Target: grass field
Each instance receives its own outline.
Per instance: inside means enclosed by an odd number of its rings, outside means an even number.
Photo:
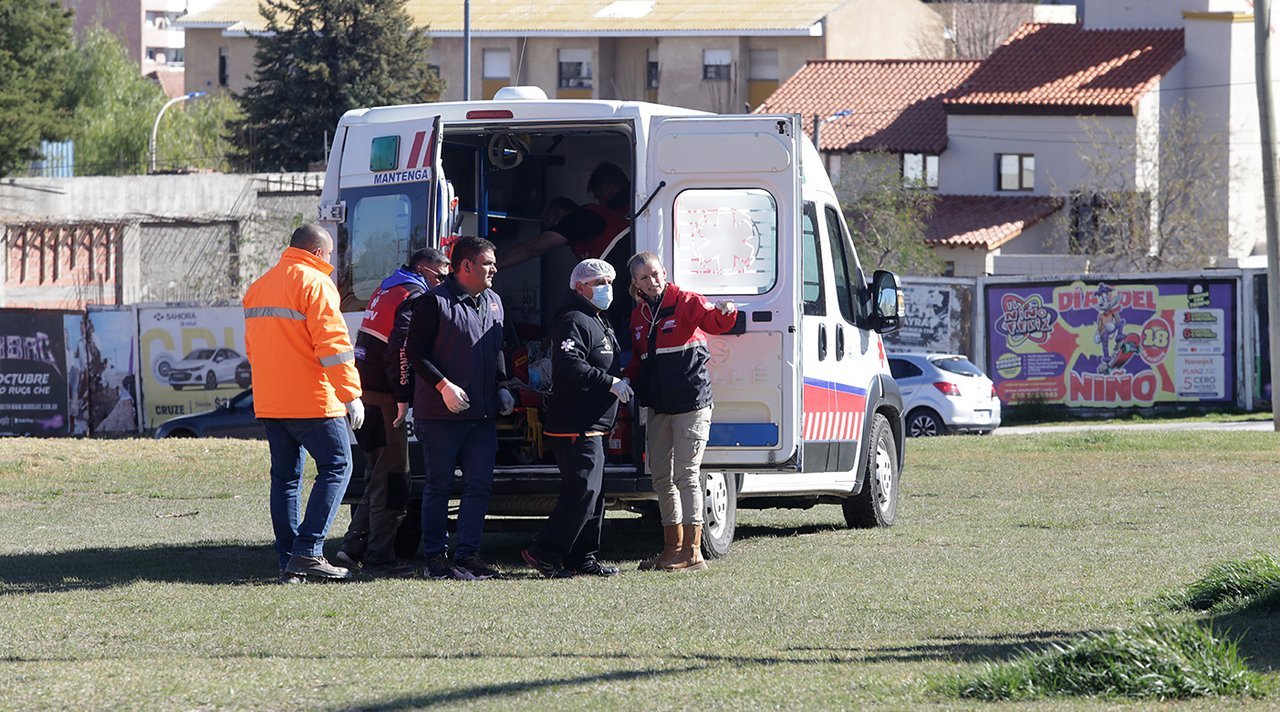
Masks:
[[[642,574],[631,570],[655,543],[624,521],[606,530],[605,557],[622,563],[625,575],[609,580],[541,581],[515,563],[528,534],[489,534],[485,553],[512,574],[509,580],[471,583],[402,580],[330,585],[277,586],[266,505],[266,444],[213,441],[0,440],[0,709],[99,708],[405,709],[440,706],[599,708],[973,708],[985,704],[941,696],[935,681],[1078,637],[1153,620],[1204,620],[1238,639],[1250,669],[1280,677],[1280,616],[1243,610],[1213,616],[1169,609],[1166,600],[1221,562],[1278,551],[1280,446],[1274,434],[1209,432],[1129,433],[1108,431],[997,438],[942,438],[909,442],[898,525],[888,530],[847,531],[835,505],[800,511],[741,511],[735,551],[703,574]],[[1037,709],[1077,709],[1117,704],[1089,698],[1054,698],[1020,705]],[[1178,703],[1178,709],[1280,706],[1273,698]]]

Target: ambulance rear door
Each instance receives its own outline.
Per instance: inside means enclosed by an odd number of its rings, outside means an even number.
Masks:
[[[343,294],[345,312],[351,299],[364,302],[385,278],[406,261],[412,252],[426,246],[439,246],[448,229],[447,185],[441,166],[442,129],[440,116],[426,115],[419,118],[356,124],[349,126],[344,138],[339,177],[339,201],[333,217],[339,224],[339,287]]]
[[[653,198],[646,215],[651,234],[646,240],[667,265],[669,280],[684,289],[700,293],[713,303],[728,298],[740,306],[741,314],[732,334],[709,337],[710,372],[715,404],[704,465],[762,472],[797,469],[801,399],[797,332],[800,314],[797,243],[800,217],[800,134],[796,116],[762,116],[654,117],[648,141],[647,188]]]

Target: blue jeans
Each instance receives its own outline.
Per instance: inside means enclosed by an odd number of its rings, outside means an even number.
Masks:
[[[263,419],[271,457],[270,509],[280,569],[284,569],[291,556],[322,556],[324,541],[334,519],[347,486],[352,471],[347,423],[343,417],[302,419]],[[303,449],[316,461],[317,475],[303,515],[300,498],[304,458]]]
[[[447,521],[451,487],[454,479],[455,466],[461,465],[463,487],[456,527],[455,558],[479,552],[491,490],[497,446],[496,422],[491,419],[453,420],[415,419],[415,434],[422,440],[427,476],[423,497],[421,526],[425,556],[444,555],[448,550]]]

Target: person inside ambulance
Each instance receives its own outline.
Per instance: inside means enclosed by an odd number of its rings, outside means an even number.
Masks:
[[[542,217],[542,232],[535,236],[508,249],[499,263],[499,269],[512,267],[538,257],[559,246],[568,245],[579,260],[595,258],[605,259],[617,249],[626,250],[617,246],[630,228],[629,215],[631,184],[624,171],[614,163],[602,162],[592,171],[587,184],[587,191],[596,199],[596,203],[579,206],[567,198],[557,198],[548,203]]]

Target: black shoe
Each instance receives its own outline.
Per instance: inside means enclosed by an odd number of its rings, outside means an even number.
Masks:
[[[340,550],[335,554],[335,559],[341,564],[351,570],[359,569],[361,565],[360,559],[344,550]]]
[[[365,565],[361,569],[361,574],[374,578],[408,578],[413,576],[414,572],[414,567],[410,564],[404,564],[394,561],[379,563]]]
[[[288,574],[320,579],[340,580],[351,578],[351,572],[346,568],[334,566],[327,561],[323,556],[315,557],[293,555],[285,568]]]
[[[617,575],[619,571],[618,567],[603,565],[596,558],[592,557],[587,559],[581,564],[575,567],[568,567],[575,575],[582,575],[604,577],[611,577]]]
[[[484,580],[501,577],[500,572],[490,567],[476,554],[469,554],[456,558],[452,567],[455,577],[461,580]]]
[[[456,578],[455,573],[448,561],[443,554],[438,554],[428,558],[424,567],[420,572],[420,576],[426,579],[443,580]]]
[[[521,556],[525,563],[534,569],[543,576],[547,578],[564,578],[556,575],[563,570],[561,566],[548,560],[538,558],[533,552],[532,546],[521,550]]]

